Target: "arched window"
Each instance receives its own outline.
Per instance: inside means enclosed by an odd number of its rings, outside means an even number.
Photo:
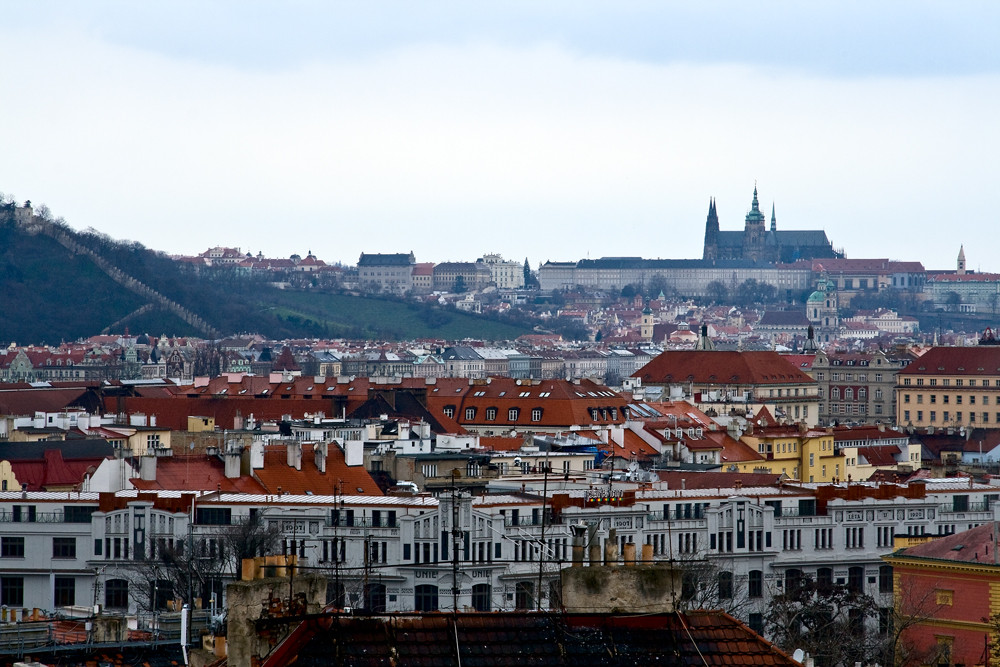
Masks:
[[[519,610],[526,610],[534,608],[534,586],[532,582],[522,581],[515,584],[515,608]]]
[[[820,593],[831,593],[833,586],[833,572],[832,568],[822,567],[817,570],[816,582],[817,588]]]
[[[492,611],[492,590],[490,584],[477,584],[472,587],[472,606],[476,611],[485,612]]]
[[[425,584],[415,586],[414,591],[414,610],[420,612],[437,611],[439,606],[438,595],[438,587],[434,585]]]
[[[386,610],[386,586],[383,584],[375,583],[373,584],[368,584],[365,588],[366,611],[374,613],[384,613]]]
[[[839,400],[841,396],[840,388],[838,387],[833,387],[831,390],[831,398],[834,400]]]
[[[802,585],[802,574],[801,570],[793,568],[785,571],[785,590],[786,594],[798,592]]]
[[[864,592],[864,568],[860,566],[855,566],[848,569],[848,588],[851,593],[860,594]]]

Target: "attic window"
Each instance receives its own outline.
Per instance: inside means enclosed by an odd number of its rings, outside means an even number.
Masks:
[[[364,493],[364,489],[361,487],[356,487],[358,493]]]
[[[950,550],[957,551],[955,552],[960,551],[964,548],[965,544],[957,544],[956,546],[952,547],[952,549]]]
[[[326,391],[334,391],[335,389],[335,387],[333,386],[327,386],[326,389]]]
[[[270,392],[269,391],[268,389],[265,389],[261,391],[262,395],[265,395]]]
[[[238,393],[241,395],[245,394],[247,391],[247,389],[243,389]]]
[[[309,391],[313,390],[313,386],[308,386],[305,391]]]

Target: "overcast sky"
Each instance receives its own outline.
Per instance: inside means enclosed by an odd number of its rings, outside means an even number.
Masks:
[[[767,213],[775,203],[779,229],[822,229],[847,256],[921,260],[928,269],[952,268],[963,242],[970,268],[1000,272],[993,244],[1000,208],[1000,49],[996,45],[1000,3],[992,2],[561,2],[365,2],[299,1],[45,2],[5,2],[0,30],[0,192],[48,206],[76,229],[90,228],[172,253],[193,254],[219,244],[279,257],[310,250],[326,261],[354,264],[361,252],[415,252],[418,261],[470,261],[491,251],[519,261],[572,260],[590,256],[700,257],[709,198],[716,197],[722,229],[741,230],[756,181]]]

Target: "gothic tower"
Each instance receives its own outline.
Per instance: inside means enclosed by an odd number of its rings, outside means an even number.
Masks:
[[[751,209],[746,216],[743,243],[743,259],[758,261],[764,258],[764,246],[766,229],[765,224],[765,215],[760,211],[757,188],[755,184]]]
[[[776,223],[775,206],[772,202],[772,212],[770,224],[770,231],[775,232],[777,231],[776,227]]]
[[[703,255],[703,260],[712,260],[717,259],[719,226],[719,221],[714,198],[711,198],[706,224],[705,237]]]

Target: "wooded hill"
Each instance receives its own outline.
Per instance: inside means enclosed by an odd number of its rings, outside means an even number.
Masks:
[[[93,230],[78,233],[60,221],[26,214],[27,210],[0,201],[0,290],[4,311],[0,324],[0,344],[60,343],[108,331],[174,335],[213,338],[251,331],[272,338],[369,338],[405,340],[418,338],[508,340],[531,331],[528,326],[413,302],[343,294],[319,288],[281,290],[269,284],[273,277],[248,275],[232,267],[197,270],[134,242],[118,241]]]

